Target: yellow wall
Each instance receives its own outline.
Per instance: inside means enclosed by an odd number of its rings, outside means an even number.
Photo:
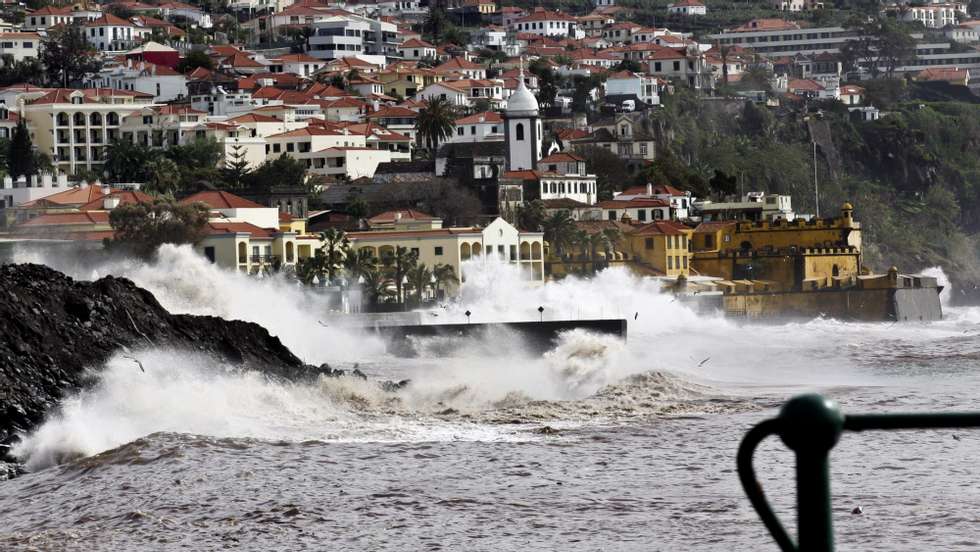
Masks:
[[[680,235],[651,234],[641,235],[631,235],[627,238],[632,256],[638,261],[651,267],[667,276],[688,275],[690,266],[688,246],[691,232]]]

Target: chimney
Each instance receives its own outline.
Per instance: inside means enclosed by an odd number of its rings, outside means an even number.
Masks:
[[[59,173],[57,176],[57,181],[55,187],[68,187],[68,178],[67,174],[63,173]]]
[[[33,174],[31,175],[30,176],[30,182],[29,187],[33,188],[37,188],[38,186],[38,178],[37,174]]]
[[[648,182],[646,185],[646,193],[649,197],[653,195],[653,184]]]
[[[41,177],[41,188],[48,188],[52,187],[52,175],[49,173],[43,173]]]
[[[112,210],[120,204],[120,198],[113,196],[108,197],[104,198],[103,203],[103,208],[106,210]]]

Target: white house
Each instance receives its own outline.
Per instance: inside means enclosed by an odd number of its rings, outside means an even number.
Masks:
[[[267,207],[224,191],[202,191],[181,200],[181,204],[203,203],[208,206],[213,218],[219,218],[225,222],[237,222],[251,224],[259,228],[270,229],[279,229],[279,211],[277,207]]]
[[[621,201],[644,200],[658,200],[666,202],[670,208],[668,218],[682,219],[688,218],[694,199],[689,192],[682,191],[669,185],[654,185],[649,183],[644,186],[633,187],[614,194],[614,200]]]
[[[97,88],[111,88],[141,92],[153,95],[155,102],[165,102],[182,99],[187,96],[187,77],[167,66],[144,62],[136,62],[128,59],[124,62],[108,63],[99,72],[86,81],[86,86]]]
[[[596,175],[587,173],[585,159],[572,153],[557,152],[538,160],[539,190],[541,200],[570,199],[588,205],[594,205],[597,199],[597,190]]]
[[[620,71],[609,76],[605,84],[605,90],[606,96],[634,95],[642,101],[650,105],[658,105],[660,101],[658,90],[658,80],[656,77],[641,75],[627,71]]]
[[[504,139],[503,117],[498,112],[482,112],[455,120],[455,130],[452,136],[448,141],[452,143],[473,142],[500,141]]]
[[[670,15],[692,16],[707,15],[707,8],[705,4],[699,0],[680,0],[677,2],[668,4],[667,10]]]
[[[12,56],[14,62],[18,62],[28,59],[35,59],[38,57],[41,38],[38,33],[30,32],[5,32],[0,35],[0,56]]]
[[[578,39],[585,37],[584,30],[578,29],[576,17],[557,11],[549,11],[537,7],[532,13],[512,23],[510,29],[516,33],[526,33],[542,36],[569,37]]]
[[[317,152],[309,158],[310,163],[308,169],[310,173],[332,176],[345,176],[351,179],[364,177],[372,178],[380,163],[388,163],[392,161],[392,152],[388,150],[365,147],[332,147]]]
[[[173,2],[162,3],[157,5],[158,13],[168,19],[176,17],[181,17],[193,22],[194,24],[203,29],[209,29],[213,27],[211,15],[194,6],[181,2]]]
[[[84,33],[89,42],[97,49],[103,52],[112,52],[129,50],[135,47],[142,41],[142,37],[149,34],[150,30],[138,28],[130,22],[108,13],[104,13],[100,18],[88,21],[83,26]]]
[[[325,64],[324,60],[300,53],[301,54],[287,54],[270,60],[270,64],[268,70],[275,73],[290,73],[304,77],[311,77],[323,68]]]
[[[427,101],[436,98],[441,98],[449,101],[452,105],[457,106],[469,107],[470,103],[468,89],[458,86],[453,82],[442,82],[432,84],[424,88],[416,94],[415,99]]]
[[[436,47],[425,41],[416,38],[412,38],[402,43],[399,47],[399,53],[403,59],[410,60],[435,59],[436,55]]]

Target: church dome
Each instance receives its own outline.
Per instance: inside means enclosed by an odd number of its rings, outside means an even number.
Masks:
[[[509,115],[532,115],[536,116],[539,108],[538,102],[534,95],[527,89],[523,79],[523,71],[521,71],[517,88],[507,101],[506,113]]]

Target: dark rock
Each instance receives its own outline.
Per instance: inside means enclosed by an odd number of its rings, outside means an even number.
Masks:
[[[273,376],[293,380],[315,377],[320,371],[303,363],[261,326],[243,321],[227,321],[214,317],[169,314],[150,293],[121,278],[106,277],[94,282],[77,282],[45,265],[0,265],[0,319],[0,413],[0,461],[8,460],[6,453],[18,432],[29,431],[42,421],[50,408],[66,395],[93,382],[85,370],[102,366],[116,351],[164,346],[204,352],[242,369],[257,370]]]
[[[409,384],[411,380],[406,379],[398,382],[394,382],[389,380],[385,381],[379,382],[381,389],[386,392],[395,392],[401,390]]]

